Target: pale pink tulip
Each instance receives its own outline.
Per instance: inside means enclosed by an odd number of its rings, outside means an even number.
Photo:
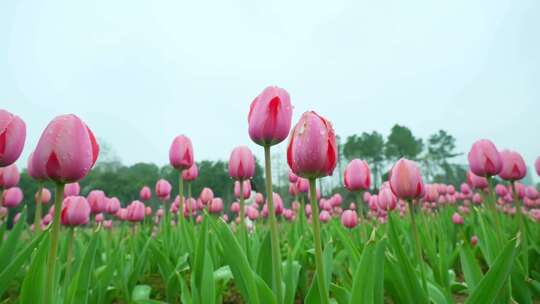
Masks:
[[[126,219],[131,222],[139,222],[144,220],[146,212],[145,204],[137,200],[131,203],[127,208],[127,210]]]
[[[169,158],[171,166],[180,171],[188,169],[194,164],[194,154],[192,145],[191,141],[187,136],[183,135],[178,135],[173,141],[170,148],[169,153]]]
[[[100,190],[93,190],[88,194],[87,199],[87,200],[90,205],[92,213],[95,214],[106,212],[107,204],[107,199],[104,192]]]
[[[222,212],[224,207],[223,200],[220,198],[214,198],[210,203],[208,209],[209,212],[212,213],[220,213]]]
[[[527,170],[526,165],[522,157],[519,153],[512,151],[508,150],[504,150],[500,152],[500,156],[502,160],[502,169],[499,174],[499,178],[500,177],[505,180],[514,181],[523,179],[526,175]]]
[[[245,199],[249,199],[251,195],[251,184],[250,180],[245,180],[241,183],[243,183],[243,198]],[[240,198],[240,181],[236,181],[234,185],[234,193],[236,198]]]
[[[405,199],[413,199],[421,197],[424,195],[424,186],[420,170],[416,164],[412,161],[402,158],[394,166],[391,171],[390,178],[389,176],[391,190],[398,198]]]
[[[80,186],[78,182],[73,182],[75,183],[69,183],[64,186],[64,198],[65,198],[69,196],[79,196],[80,192]]]
[[[35,195],[35,200],[37,204],[41,196],[41,203],[44,204],[48,203],[51,199],[52,196],[50,191],[46,188],[42,188],[41,195],[39,190]]]
[[[211,189],[206,187],[205,189],[204,187],[200,194],[200,198],[201,202],[205,205],[209,204],[213,199],[214,198],[214,194],[212,190]]]
[[[341,217],[341,221],[344,227],[351,229],[357,226],[358,222],[358,219],[356,211],[352,210],[346,210],[342,213]]]
[[[2,202],[4,207],[10,208],[14,208],[18,206],[22,201],[24,196],[23,193],[20,188],[16,187],[13,187],[8,189],[3,192],[3,197]]]
[[[457,225],[463,225],[464,223],[464,221],[462,217],[459,213],[455,212],[452,216],[452,222]]]
[[[244,146],[239,146],[234,149],[231,153],[229,160],[229,175],[235,180],[247,180],[252,178],[254,174],[255,170],[255,161],[252,153],[248,147]]]
[[[90,205],[87,200],[87,199],[81,196],[71,196],[64,199],[63,204],[61,215],[61,221],[64,226],[78,226],[87,224],[89,221],[91,209]]]
[[[140,191],[139,193],[139,197],[140,201],[145,202],[151,199],[152,195],[151,190],[148,186],[143,186]],[[170,190],[169,191],[170,193]]]
[[[486,139],[483,139],[478,141],[473,144],[469,153],[468,154],[468,158],[470,170],[476,175],[482,177],[498,175],[502,169],[502,160],[500,155],[495,145],[490,141]]]
[[[346,188],[351,191],[369,190],[371,183],[371,173],[368,165],[365,161],[358,159],[353,159],[347,166],[344,172],[344,183]]]

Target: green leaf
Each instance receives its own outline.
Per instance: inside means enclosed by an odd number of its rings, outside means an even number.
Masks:
[[[356,271],[351,292],[352,292],[350,302],[351,304],[358,303],[383,303],[383,298],[380,292],[384,292],[379,288],[384,279],[384,258],[385,242],[381,240],[378,244],[371,240],[365,247],[361,257],[359,266],[356,269]]]
[[[273,272],[272,265],[271,244],[271,240],[270,233],[265,233],[265,235],[260,249],[259,250],[259,255],[257,261],[257,274],[265,281],[268,286],[273,286]]]
[[[200,287],[201,293],[201,297],[202,303],[215,303],[215,290],[214,271],[213,267],[212,260],[208,252],[206,252],[205,257],[203,269],[202,280],[202,286]]]
[[[330,289],[331,293],[335,296],[336,301],[340,304],[346,304],[350,302],[350,293],[344,288],[335,284],[331,284]]]
[[[45,273],[47,264],[47,260],[49,248],[49,233],[42,233],[46,236],[40,244],[38,250],[34,256],[27,273],[22,284],[21,290],[20,303],[23,304],[33,304],[42,302],[44,294],[45,278]]]
[[[81,262],[79,266],[71,283],[66,301],[68,303],[87,303],[90,289],[91,276],[94,270],[94,266],[95,258],[97,250],[97,246],[99,238],[97,233],[94,233],[91,240],[86,249],[85,253]],[[68,282],[64,282],[64,284],[68,284]]]
[[[471,294],[482,278],[482,272],[480,267],[477,261],[474,256],[474,254],[472,250],[468,244],[464,244],[460,249],[460,259],[462,268],[469,291]]]
[[[498,295],[504,287],[505,284],[511,273],[514,260],[517,252],[517,248],[519,244],[518,239],[513,239],[507,243],[500,255],[495,260],[492,266],[476,287],[465,303],[470,304],[485,304],[494,303]]]
[[[146,300],[150,299],[151,289],[151,287],[147,285],[138,285],[134,287],[134,288],[131,295],[131,299],[136,302],[139,301]]]
[[[17,223],[9,233],[6,241],[2,243],[2,247],[0,249],[0,269],[4,270],[11,261],[11,257],[15,256],[15,252],[17,252],[18,246],[20,243],[21,235],[23,231],[26,220],[26,207],[25,210],[21,213],[21,217]]]

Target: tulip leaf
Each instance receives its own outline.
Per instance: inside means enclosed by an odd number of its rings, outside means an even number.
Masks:
[[[98,233],[94,233],[90,242],[87,247],[80,264],[71,283],[67,296],[66,303],[88,303],[88,297],[90,288],[91,276],[94,270],[94,266],[97,249],[98,239]],[[64,284],[68,284],[70,282],[64,282]]]

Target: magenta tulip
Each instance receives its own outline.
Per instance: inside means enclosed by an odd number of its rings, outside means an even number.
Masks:
[[[231,153],[229,161],[229,174],[233,179],[238,180],[246,180],[252,178],[254,174],[255,170],[255,161],[252,153],[249,148],[244,146],[240,146],[235,148]]]
[[[201,192],[200,197],[201,202],[205,205],[209,204],[213,199],[214,198],[214,194],[212,190],[209,188],[205,187]]]
[[[186,135],[180,135],[175,137],[171,145],[169,152],[169,157],[170,163],[175,169],[180,170],[185,170],[190,168],[194,163],[194,156],[193,149],[191,141]]]
[[[399,198],[407,200],[418,198],[424,196],[424,186],[420,170],[416,164],[412,161],[402,158],[392,168],[389,179],[392,192]]]
[[[143,186],[140,191],[139,193],[139,197],[140,201],[145,202],[151,199],[152,195],[150,188],[147,186]]]
[[[139,222],[144,220],[146,212],[145,204],[137,200],[135,200],[129,205],[128,205],[127,209],[126,220],[127,220],[131,222]]]
[[[81,196],[71,196],[64,199],[61,214],[61,221],[64,226],[79,226],[87,224],[89,221],[91,209],[90,205],[87,200],[87,199]]]
[[[287,159],[289,166],[296,175],[306,178],[317,178],[332,175],[333,171],[336,167],[338,154],[337,153],[335,133],[330,122],[325,119],[314,112],[305,112],[292,131],[289,144],[287,150]]]
[[[23,193],[20,188],[16,187],[13,187],[8,189],[3,192],[3,197],[2,202],[4,207],[10,208],[14,208],[18,206],[22,201],[24,196],[23,197]]]
[[[70,196],[78,196],[80,192],[80,186],[78,182],[74,182],[76,183],[70,183],[65,185],[64,188],[64,198]]]
[[[157,197],[162,200],[167,200],[167,199],[170,195],[172,188],[171,184],[166,180],[165,179],[161,179],[157,181],[155,188],[155,192]]]
[[[255,197],[255,201],[257,205],[261,205],[264,204],[264,197],[262,193],[256,193]]]
[[[38,176],[45,176],[49,179],[61,184],[75,182],[85,177],[97,160],[99,152],[99,147],[93,134],[84,122],[76,116],[71,114],[56,117],[46,128],[40,138],[32,158],[34,170]]]
[[[503,185],[501,184],[497,184],[495,188],[495,193],[500,197],[505,197],[508,193],[508,189]]]
[[[23,120],[17,116],[5,110],[0,109],[0,167],[6,167],[14,163],[19,157],[23,149],[26,137],[26,126]]]
[[[342,213],[341,217],[341,221],[344,227],[351,229],[356,227],[358,223],[358,219],[356,211],[352,210],[346,210]]]
[[[500,155],[495,145],[490,141],[486,139],[482,139],[474,143],[468,155],[469,166],[471,171],[476,175],[482,177],[493,176],[499,174],[502,168],[503,163]]]
[[[296,187],[299,193],[308,193],[309,191],[309,182],[307,179],[300,177],[298,177],[296,185]]]
[[[290,183],[296,183],[298,179],[298,176],[295,174],[290,170],[289,169],[289,173],[288,178]]]
[[[505,180],[514,181],[523,179],[526,175],[527,170],[526,165],[521,155],[514,151],[506,150],[502,150],[500,154],[502,161],[502,169],[499,174],[499,178],[500,177]]]
[[[107,213],[112,215],[116,214],[121,207],[121,204],[118,198],[116,197],[112,197],[107,200],[107,204],[106,211]]]
[[[105,212],[107,207],[107,199],[104,192],[100,190],[93,190],[88,194],[87,199],[88,202],[91,208],[91,212],[94,214]]]
[[[371,175],[370,170],[368,165],[365,161],[358,159],[353,159],[347,166],[344,172],[344,181],[345,187],[350,191],[354,191],[367,190],[370,188],[371,180]]]
[[[6,167],[0,167],[0,188],[7,189],[13,187],[14,187],[18,184],[20,179],[20,175],[17,166],[13,164]]]
[[[195,180],[198,178],[198,174],[199,174],[197,166],[195,162],[190,168],[183,171],[182,173],[182,177],[184,181],[186,181],[190,182]]]
[[[291,126],[292,114],[293,108],[291,104],[289,95],[286,90],[276,87],[268,87],[255,98],[251,104],[248,116],[249,132],[250,138],[256,143],[262,146],[269,146],[278,144],[287,138]]]

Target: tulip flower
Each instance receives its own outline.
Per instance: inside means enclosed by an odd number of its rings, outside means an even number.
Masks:
[[[16,187],[13,187],[8,189],[3,192],[3,197],[2,202],[4,207],[10,208],[14,208],[18,206],[22,201],[24,196],[23,193],[20,188]]]
[[[87,199],[81,196],[71,196],[64,199],[62,208],[61,213],[61,221],[64,226],[77,226],[86,225],[89,221],[91,210],[90,204],[88,203]]]
[[[234,185],[234,193],[235,197],[240,199],[241,202],[245,199],[249,199],[251,195],[251,184],[250,180],[246,180],[242,182],[236,181]],[[243,195],[240,194],[242,193]]]
[[[20,175],[17,166],[13,164],[6,167],[0,167],[0,188],[4,189],[4,190],[9,188],[14,187],[19,183]]]
[[[143,186],[140,191],[139,193],[139,197],[140,201],[145,202],[151,199],[152,195],[150,188],[147,186]],[[165,197],[169,195],[170,191],[170,189],[167,194]],[[162,196],[163,194],[164,190],[163,188],[162,191]],[[156,187],[157,189],[157,184]]]
[[[393,210],[397,207],[397,199],[394,195],[390,189],[386,188],[387,189],[382,189],[378,196],[378,207],[381,209],[386,211]]]
[[[170,195],[172,188],[171,184],[166,180],[165,179],[161,179],[156,182],[155,190],[156,196],[162,200],[166,200]]]
[[[144,220],[146,212],[145,204],[137,200],[131,203],[127,208],[126,220],[127,220],[131,222],[140,222]]]
[[[485,177],[481,177],[476,175],[470,171],[468,171],[467,174],[467,181],[470,186],[476,189],[487,189],[489,184],[488,181]]]
[[[107,199],[104,192],[100,190],[93,190],[88,194],[87,199],[87,200],[90,205],[92,214],[96,214],[106,212],[107,204]]]
[[[526,165],[523,159],[519,153],[512,151],[506,150],[502,150],[500,154],[502,161],[502,169],[499,174],[502,179],[512,181],[520,180],[524,178],[526,174]]]
[[[358,159],[353,159],[347,166],[344,172],[344,180],[345,188],[352,192],[365,190],[369,190],[371,182],[371,175],[370,170],[368,165],[365,161]]]
[[[257,205],[261,205],[264,204],[264,197],[262,193],[256,193],[255,198],[255,202]]]
[[[224,207],[223,200],[220,198],[214,198],[210,203],[208,209],[209,212],[212,213],[217,214],[222,212]]]
[[[535,162],[535,168],[538,175],[540,176],[540,157],[538,157]]]
[[[198,174],[199,174],[197,165],[194,163],[190,168],[183,171],[182,172],[182,177],[184,180],[185,181],[190,182],[195,180],[198,178]]]
[[[5,110],[0,109],[0,168],[6,167],[12,165],[19,157],[23,149],[26,137],[26,126],[23,120],[17,116]]]
[[[502,165],[503,165],[501,157],[495,145],[490,141],[486,139],[482,139],[474,143],[468,155],[469,166],[471,171],[477,176],[486,177],[491,176],[498,175],[502,169]]]
[[[121,207],[121,204],[118,198],[117,197],[113,197],[107,200],[106,209],[105,211],[109,214],[113,215],[116,214]]]
[[[200,198],[201,202],[205,205],[209,204],[214,197],[214,195],[213,191],[209,188],[204,187],[200,194]]]
[[[70,183],[65,185],[64,188],[64,198],[68,197],[69,196],[79,196],[80,192],[80,186],[78,182],[74,182],[76,183]]]
[[[193,149],[191,141],[186,135],[181,135],[176,137],[171,145],[169,153],[170,164],[179,171],[179,199],[180,197],[179,206],[180,210],[184,210],[184,179],[181,171],[188,169],[193,166],[194,162],[194,156]],[[179,219],[180,224],[182,225],[185,218],[181,216]]]
[[[319,220],[324,223],[326,223],[330,221],[331,217],[330,213],[326,210],[322,210],[319,216]]]
[[[452,222],[457,225],[463,225],[464,223],[464,221],[462,217],[459,213],[455,212],[452,216]]]
[[[293,170],[289,170],[289,173],[288,178],[290,183],[296,183],[298,179],[298,176],[291,171]]]
[[[356,227],[358,223],[358,217],[356,211],[352,210],[346,210],[342,213],[341,218],[341,222],[344,227],[351,229]]]
[[[240,146],[235,148],[231,153],[229,161],[229,175],[235,180],[245,180],[250,179],[253,177],[255,170],[255,161],[252,153],[248,147],[244,146]]]

